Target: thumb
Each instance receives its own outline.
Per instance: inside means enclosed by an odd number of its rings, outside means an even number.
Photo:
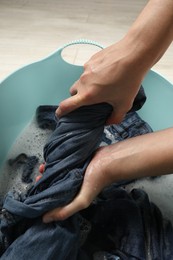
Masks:
[[[60,103],[58,109],[56,111],[56,115],[59,117],[63,116],[69,113],[74,110],[83,105],[83,104],[80,94],[77,93],[77,94],[66,99]]]
[[[80,202],[80,199],[78,198],[77,197],[74,201],[67,205],[63,207],[59,208],[57,208],[47,213],[43,216],[43,222],[45,223],[49,223],[53,221],[61,221],[66,219],[77,212],[83,208]]]
[[[63,207],[59,208],[57,208],[47,213],[43,216],[43,221],[44,223],[48,223],[53,221],[64,220],[71,216],[77,212],[83,209],[88,207],[94,198],[94,194],[92,194],[91,189],[89,186],[90,185],[84,185],[81,189],[81,190],[74,200],[69,204]]]

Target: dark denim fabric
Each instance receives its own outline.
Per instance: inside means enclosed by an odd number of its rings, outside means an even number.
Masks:
[[[87,107],[83,107],[75,111],[60,119],[56,128],[44,148],[44,158],[46,163],[45,167],[45,171],[42,178],[31,188],[26,196],[22,194],[20,198],[14,199],[12,194],[8,194],[5,200],[4,207],[12,213],[25,217],[35,218],[41,215],[47,211],[55,207],[64,205],[68,203],[73,199],[80,187],[82,182],[84,172],[94,152],[99,145],[101,141],[103,131],[105,122],[112,110],[111,106],[107,104],[100,104]]]
[[[44,156],[46,163],[45,171],[41,180],[34,185],[26,194],[10,193],[6,196],[3,207],[1,226],[1,230],[4,235],[5,243],[8,247],[1,259],[23,259],[28,259],[28,251],[34,252],[31,259],[45,259],[55,259],[50,255],[57,255],[59,259],[76,259],[78,242],[74,247],[74,240],[77,240],[75,231],[70,237],[70,229],[74,227],[69,224],[70,219],[62,223],[54,225],[54,229],[49,233],[54,237],[55,247],[51,246],[52,242],[50,238],[47,241],[47,250],[50,254],[42,255],[43,244],[38,243],[38,237],[37,232],[39,227],[40,236],[43,236],[43,240],[47,237],[48,229],[44,229],[45,225],[37,220],[44,213],[56,207],[64,205],[70,202],[78,192],[81,186],[85,170],[94,152],[100,144],[105,123],[112,110],[110,105],[104,103],[102,104],[94,105],[80,108],[63,117],[58,121],[57,126],[44,148]],[[28,242],[28,250],[22,250],[23,254],[17,249],[24,246],[24,241],[30,240],[30,236],[32,236],[32,243]],[[68,240],[68,250],[61,246],[64,240]],[[64,227],[63,234],[60,228],[63,224]],[[73,224],[76,215],[71,218]],[[58,243],[60,236],[62,239],[62,243]],[[33,219],[33,221],[28,221],[28,219]],[[73,230],[77,230],[76,226]],[[17,233],[17,237],[13,234]],[[61,256],[59,252],[61,250]],[[28,227],[28,222],[30,223]]]
[[[102,105],[95,105],[91,107],[85,107],[70,114],[68,119],[67,116],[59,120],[56,130],[54,131],[44,149],[44,155],[46,163],[46,166],[44,174],[40,181],[26,194],[19,194],[9,193],[5,200],[4,207],[12,213],[24,217],[29,217],[34,218],[55,207],[64,205],[68,203],[73,199],[80,187],[83,179],[83,174],[96,148],[105,141],[103,134],[106,113],[105,107],[108,106],[109,110],[107,118],[111,111],[111,106],[106,104]],[[147,133],[152,131],[150,127],[134,112],[128,113],[122,124],[116,126],[114,125],[105,128],[115,137],[111,142],[118,141],[138,135]],[[92,114],[92,120],[87,121],[90,114]],[[127,180],[119,183],[122,184],[127,184]],[[76,118],[80,118],[79,122],[75,122]],[[101,111],[99,116],[98,108]]]
[[[100,259],[108,260],[112,260],[118,257],[122,260],[149,260],[147,259],[158,260],[162,259],[165,260],[173,259],[173,229],[171,223],[163,218],[162,214],[156,205],[149,201],[148,195],[144,191],[137,189],[133,189],[129,194],[124,188],[117,188],[114,184],[102,191],[102,192],[89,208],[82,212],[83,217],[89,220],[91,224],[91,231],[85,244],[82,250],[89,252],[88,256],[91,260],[93,255],[97,256],[97,254],[104,256]]]
[[[77,219],[77,214],[71,218],[65,221],[61,222],[55,222],[48,224],[44,224],[41,218],[30,220],[26,219],[21,222],[21,220],[17,228],[16,224],[10,227],[11,223],[9,224],[8,231],[5,235],[10,235],[10,239],[14,238],[14,241],[8,248],[5,252],[0,259],[8,260],[41,259],[46,260],[50,259],[54,260],[63,259],[77,259],[78,250],[79,244],[79,225]]]
[[[102,141],[100,145],[101,146],[107,145],[133,137],[145,134],[153,131],[152,130],[152,129],[148,123],[141,119],[139,115],[135,112],[128,112],[122,122],[120,124],[114,125],[105,126],[102,138]]]
[[[93,257],[93,260],[122,260],[118,257],[120,256],[113,255],[107,252],[101,251],[96,253],[95,253]]]
[[[57,123],[57,118],[55,118],[55,112],[58,107],[59,106],[51,105],[53,106],[47,105],[42,105],[38,107],[36,111],[36,120],[40,128],[45,129],[55,130]],[[137,111],[143,106],[146,100],[146,96],[143,87],[141,86],[134,100],[133,105],[129,112],[128,113],[132,112]]]
[[[116,259],[119,255],[121,259],[147,259],[144,248],[146,243],[150,251],[150,243],[151,237],[153,242],[152,247],[155,249],[159,248],[158,241],[162,241],[166,244],[165,255],[171,256],[172,251],[168,252],[168,248],[172,237],[172,231],[171,226],[167,225],[168,229],[159,230],[162,218],[161,214],[157,226],[154,231],[150,223],[150,217],[147,213],[151,206],[145,202],[143,207],[137,205],[143,197],[128,195],[123,189],[117,189],[117,184],[104,191],[93,203],[89,209],[75,215],[62,222],[55,222],[48,224],[42,223],[41,217],[43,213],[58,206],[64,205],[70,202],[80,189],[86,167],[90,161],[94,152],[101,143],[103,139],[104,125],[113,108],[107,104],[99,104],[87,107],[83,107],[62,118],[56,122],[53,116],[50,121],[48,116],[49,124],[45,121],[41,128],[46,122],[48,129],[54,129],[56,123],[56,128],[44,148],[44,156],[46,163],[45,171],[41,180],[30,189],[27,194],[13,193],[7,194],[3,206],[0,226],[2,233],[0,245],[5,245],[5,252],[0,259],[17,260],[31,259],[36,260],[40,259],[47,260],[76,260],[93,259],[93,255],[99,251],[104,249],[107,259]],[[142,121],[141,125],[136,118],[140,119],[136,113],[128,113],[127,117],[122,125],[109,127],[109,132],[115,133],[124,129],[128,134],[122,136],[122,138],[128,138],[137,133],[139,125],[143,128],[140,134],[146,133],[149,129]],[[146,231],[151,228],[149,235],[145,237]],[[155,236],[157,246],[155,245],[153,236]],[[136,243],[140,235],[141,237],[138,244]],[[121,141],[118,136],[115,141]],[[125,124],[129,121],[129,127]],[[160,237],[156,235],[157,231],[160,235]],[[86,224],[83,227],[81,222]],[[158,218],[158,214],[153,216]],[[131,256],[135,258],[126,258]],[[133,125],[135,130],[132,131]],[[96,240],[92,241],[95,236]],[[135,125],[132,121],[136,121]],[[146,228],[146,220],[148,220]],[[145,218],[143,222],[142,217]]]

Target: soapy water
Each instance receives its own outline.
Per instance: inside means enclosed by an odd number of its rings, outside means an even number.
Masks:
[[[142,179],[130,184],[126,186],[126,190],[130,191],[131,190],[135,188],[138,188],[143,190],[148,194],[150,201],[154,202],[158,207],[161,211],[164,217],[172,222],[172,226],[173,224],[173,203],[172,205],[173,197],[173,187],[172,189],[173,181],[173,175],[171,174],[172,175],[167,175],[155,178],[153,180],[148,178]]]
[[[39,165],[44,162],[43,155],[43,148],[46,142],[52,131],[51,130],[43,129],[39,128],[36,121],[35,116],[23,130],[17,138],[11,148],[7,156],[6,161],[3,166],[1,170],[0,179],[0,203],[2,204],[3,199],[6,193],[9,191],[26,192],[35,182],[36,177],[39,175]],[[39,159],[31,175],[32,182],[26,183],[22,181],[22,168],[18,164],[10,165],[9,160],[16,158],[20,154],[25,154],[29,157],[30,156],[35,156]]]
[[[40,164],[44,162],[43,155],[43,148],[47,140],[53,131],[45,128],[44,129],[40,128],[37,121],[35,115],[31,120],[16,139],[14,143],[10,149],[7,155],[6,161],[1,169],[0,176],[0,207],[3,202],[3,198],[7,192],[12,191],[16,191],[20,193],[26,192],[35,182],[38,175],[40,175],[39,168]],[[23,167],[18,164],[10,165],[9,160],[13,160],[18,156],[23,154],[28,156],[26,157],[34,156],[39,159],[36,166],[35,166],[33,171],[31,175],[32,183],[26,183],[22,181],[22,173]],[[110,142],[115,143],[115,138],[109,131],[105,130],[105,135],[108,139],[113,140]],[[103,140],[100,145],[101,146],[107,145]]]
[[[39,165],[44,162],[43,155],[43,148],[48,138],[52,132],[51,130],[45,129],[44,130],[39,127],[34,117],[28,125],[24,129],[15,141],[8,154],[6,162],[2,168],[0,176],[0,203],[1,205],[5,194],[9,191],[26,192],[34,183],[36,178],[39,174]],[[172,189],[173,181],[173,174],[171,175],[167,175],[154,178],[146,178],[135,181],[125,187],[126,190],[130,191],[135,188],[143,189],[148,195],[151,201],[155,203],[159,208],[162,212],[163,216],[170,220],[173,225],[173,203],[172,205],[173,197],[173,187]],[[21,167],[10,166],[8,162],[9,160],[17,157],[20,153],[24,153],[28,156],[35,156],[38,158],[38,162],[33,171],[31,177],[33,181],[32,183],[24,183],[21,178],[22,172]],[[106,144],[102,143],[101,146]],[[106,136],[107,134],[106,130],[105,132]]]

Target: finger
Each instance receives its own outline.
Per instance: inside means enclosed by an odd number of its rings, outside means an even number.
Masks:
[[[80,192],[73,201],[69,204],[63,207],[59,208],[57,208],[47,213],[43,216],[43,221],[44,223],[48,223],[53,221],[64,220],[71,216],[77,212],[89,206],[95,196],[94,191],[92,194],[90,185],[84,184]]]
[[[43,216],[43,222],[45,223],[49,223],[53,221],[64,220],[66,219],[72,215],[79,211],[83,208],[78,199],[75,199],[73,202],[64,207],[55,209],[47,213]]]
[[[56,111],[57,116],[60,117],[61,117],[71,112],[79,107],[83,105],[83,102],[80,95],[78,94],[75,95],[71,97],[66,99],[60,103],[58,109]]]
[[[38,175],[36,178],[36,182],[38,182],[42,177],[42,175]]]
[[[39,167],[39,171],[42,175],[45,169],[45,163],[42,163]]]

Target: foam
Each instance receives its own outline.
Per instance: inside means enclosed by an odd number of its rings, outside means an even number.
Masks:
[[[39,166],[43,161],[44,163],[43,154],[43,149],[44,145],[46,142],[52,131],[45,129],[44,130],[38,127],[37,123],[34,116],[34,119],[33,117],[27,126],[26,124],[26,126],[21,133],[17,138],[11,148],[7,156],[6,162],[4,164],[1,171],[0,178],[0,200],[1,202],[4,196],[8,191],[13,190],[21,192],[25,192],[32,184],[26,184],[21,181],[22,167],[18,167],[8,165],[8,160],[17,157],[19,154],[24,153],[29,156],[35,156],[39,159],[38,163],[33,172],[32,177],[33,181],[39,174]]]
[[[173,174],[169,175],[167,175],[158,177],[153,179],[149,178],[142,179],[130,184],[126,186],[126,191],[130,191],[135,188],[138,188],[143,190],[147,193],[150,200],[158,206],[162,213],[165,218],[170,220],[173,226],[173,203],[172,205],[173,197],[173,191],[172,187],[173,179]]]
[[[21,181],[21,172],[20,168],[16,169],[8,165],[8,159],[14,158],[21,153],[25,153],[30,156],[36,155],[40,160],[35,168],[32,176],[33,180],[39,175],[39,165],[44,162],[43,155],[43,147],[46,142],[48,138],[52,132],[51,130],[43,129],[39,128],[36,122],[34,117],[28,125],[24,129],[15,141],[8,154],[6,163],[4,165],[1,171],[0,178],[0,204],[5,194],[10,190],[16,190],[20,192],[24,192],[33,184],[26,184]],[[152,179],[150,178],[142,179],[135,182],[126,186],[126,190],[130,191],[135,188],[139,188],[146,191],[151,201],[155,203],[160,209],[165,217],[169,219],[173,223],[173,206],[172,202],[173,198],[173,191],[172,187],[173,179],[173,174],[171,175],[167,175]],[[109,138],[113,139],[113,136],[109,136]],[[109,131],[104,133],[109,134]],[[101,145],[105,145],[104,143]]]

